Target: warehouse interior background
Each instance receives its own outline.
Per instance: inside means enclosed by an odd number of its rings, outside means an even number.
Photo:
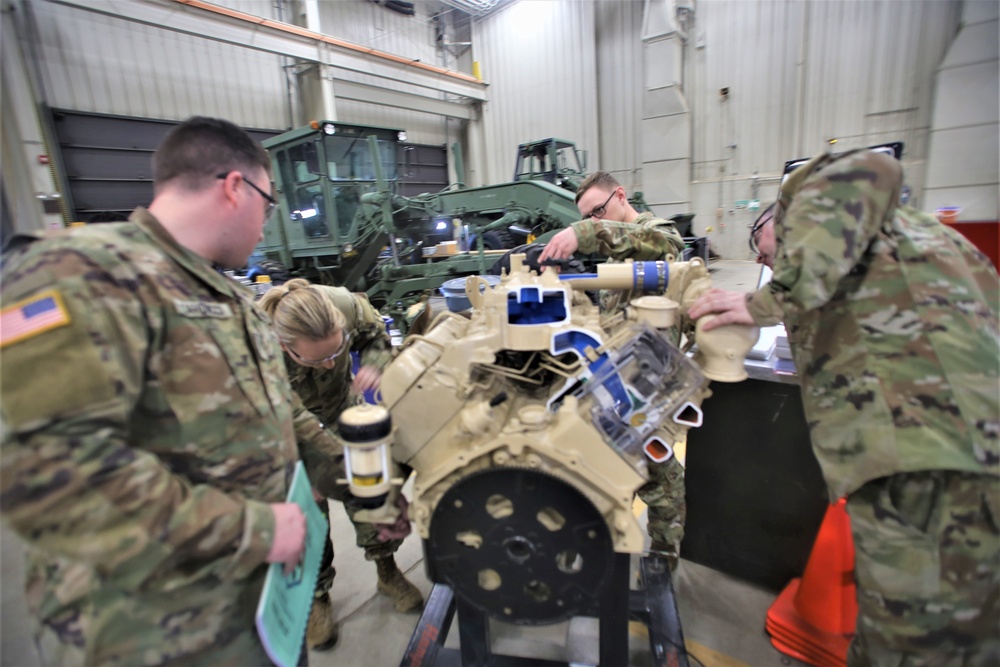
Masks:
[[[77,173],[64,157],[69,149],[85,150],[88,164],[121,163],[123,147],[84,136],[58,137],[57,120],[63,111],[110,123],[110,137],[128,137],[130,124],[143,120],[175,122],[194,114],[221,116],[267,136],[321,118],[404,129],[413,145],[438,147],[449,156],[447,182],[474,186],[509,181],[518,143],[549,137],[568,139],[587,151],[588,169],[612,171],[629,191],[641,191],[658,216],[694,212],[694,233],[710,237],[715,252],[728,259],[750,259],[746,234],[757,201],[773,200],[784,161],[819,153],[902,140],[910,202],[927,211],[958,206],[958,227],[981,245],[996,240],[1000,151],[998,71],[998,4],[992,0],[422,0],[399,4],[362,0],[230,0],[212,4],[198,0],[4,0],[3,5],[3,220],[6,230],[58,226],[75,217],[69,181],[86,191],[110,179],[148,187],[149,176],[138,165],[131,174]],[[465,174],[456,174],[452,145],[461,145]],[[127,157],[149,164],[142,154]]]
[[[761,209],[774,199],[786,160],[901,140],[909,202],[922,210],[958,209],[955,225],[997,263],[1000,196],[1000,3],[992,0],[365,0],[0,0],[2,241],[16,231],[62,227],[95,211],[145,205],[152,193],[149,155],[170,125],[195,114],[228,118],[262,138],[321,119],[398,128],[433,178],[434,188],[460,181],[472,187],[510,181],[518,144],[548,137],[567,139],[587,151],[587,169],[611,171],[630,192],[641,191],[658,217],[694,213],[693,234],[710,238],[713,250],[724,260],[753,260],[747,243],[749,227]],[[399,629],[397,643],[367,647],[373,656],[397,656],[415,618],[395,616],[383,600],[371,599],[375,571],[358,559],[363,582],[341,574],[344,608],[372,612],[346,629],[347,640],[364,643],[388,627]],[[25,613],[20,588],[16,539],[3,530],[3,623]],[[3,637],[3,664],[18,664],[30,647],[30,639]],[[419,573],[419,542],[410,539],[402,562],[427,595],[429,584]],[[799,664],[773,655],[755,662],[736,636],[726,651],[753,664]],[[707,574],[685,563],[680,590],[704,590]],[[712,583],[721,613],[741,611],[722,584]],[[338,558],[360,558],[350,538],[338,541]],[[749,290],[757,284],[755,271],[729,286]],[[343,655],[313,664],[358,664]],[[406,194],[425,191],[418,176]],[[453,149],[461,150],[461,174]]]

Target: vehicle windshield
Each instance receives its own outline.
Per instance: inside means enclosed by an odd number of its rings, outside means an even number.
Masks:
[[[360,180],[375,181],[376,174],[366,137],[353,137],[338,135],[329,135],[324,137],[328,177],[332,180]],[[392,181],[397,178],[396,143],[385,140],[377,140],[379,157],[383,166],[385,179]]]

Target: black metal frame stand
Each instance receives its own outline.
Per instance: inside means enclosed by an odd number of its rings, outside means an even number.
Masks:
[[[599,664],[606,667],[620,667],[628,664],[628,621],[635,620],[644,624],[649,632],[651,663],[654,667],[689,667],[667,560],[655,555],[641,557],[641,586],[639,590],[629,590],[629,554],[615,554],[612,577],[599,595]],[[508,656],[493,653],[488,616],[464,600],[455,597],[450,586],[438,583],[433,588],[401,662],[400,667],[565,667],[567,663],[545,659]],[[443,647],[457,609],[459,620],[459,649]]]

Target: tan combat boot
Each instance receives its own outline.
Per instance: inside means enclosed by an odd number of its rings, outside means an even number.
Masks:
[[[329,594],[322,597],[314,599],[310,612],[307,628],[307,642],[310,649],[321,651],[330,649],[336,644],[339,638],[339,625],[334,617]]]
[[[391,555],[386,558],[375,559],[378,573],[378,591],[393,598],[396,612],[406,612],[421,608],[423,604],[422,594],[412,583],[407,580],[396,564],[394,559]]]

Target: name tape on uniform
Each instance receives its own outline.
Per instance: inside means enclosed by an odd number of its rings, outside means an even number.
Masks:
[[[60,293],[55,290],[49,290],[18,302],[0,311],[0,348],[28,339],[55,328],[67,325],[71,322],[71,318]]]
[[[183,317],[194,318],[217,318],[221,319],[233,317],[233,312],[231,307],[227,304],[198,301],[191,301],[173,300],[178,313]]]

